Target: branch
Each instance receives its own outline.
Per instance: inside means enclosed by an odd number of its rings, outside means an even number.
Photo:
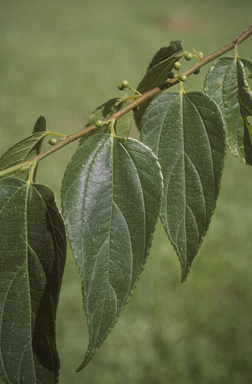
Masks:
[[[94,124],[76,133],[68,135],[60,141],[57,144],[38,155],[28,161],[23,162],[0,172],[0,177],[17,170],[23,165],[28,165],[30,166],[37,163],[41,160],[68,144],[97,129],[96,125]],[[247,38],[252,35],[252,25],[251,25],[232,41],[221,48],[210,54],[205,56],[195,64],[183,72],[187,77],[189,76],[202,67],[219,57],[233,49],[242,43]],[[110,122],[112,120],[116,120],[138,106],[145,101],[155,96],[165,90],[180,82],[178,78],[175,78],[170,80],[151,90],[144,93],[131,103],[126,106],[112,115],[104,119],[103,122],[106,123]]]

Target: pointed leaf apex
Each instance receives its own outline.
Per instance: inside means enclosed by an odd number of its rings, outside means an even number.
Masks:
[[[33,133],[45,131],[47,130],[46,127],[46,120],[44,116],[40,116],[37,120],[34,126]]]
[[[141,140],[152,149],[157,156],[160,163],[164,181],[164,196],[161,208],[160,217],[167,234],[178,256],[181,266],[181,283],[185,282],[192,263],[199,249],[208,228],[218,198],[226,148],[224,124],[219,108],[208,96],[200,92],[193,92],[186,94],[168,92],[159,95],[152,101],[143,118],[141,134]]]
[[[78,371],[82,370],[91,360],[115,325],[134,290],[137,282],[146,262],[159,212],[162,194],[162,179],[160,173],[160,167],[156,157],[151,150],[137,140],[131,139],[121,139],[105,134],[97,134],[88,140],[77,150],[68,166],[63,179],[62,188],[62,207],[68,233],[69,240],[83,281],[83,302],[88,321],[89,335],[89,344],[85,358]],[[77,230],[76,222],[80,223]]]

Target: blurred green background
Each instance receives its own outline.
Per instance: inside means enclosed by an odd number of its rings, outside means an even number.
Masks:
[[[57,325],[58,347],[61,360],[60,384],[218,384],[246,384],[252,382],[252,261],[252,169],[228,155],[218,205],[207,235],[185,285],[180,284],[179,262],[160,224],[158,224],[148,262],[134,294],[115,328],[89,366],[79,373],[74,373],[84,356],[88,341],[86,322],[82,306],[80,280],[73,259],[69,251],[60,300]],[[15,142],[29,135],[37,118],[42,114],[46,117],[49,129],[71,134],[82,129],[93,109],[110,98],[121,95],[116,85],[127,78],[132,86],[137,86],[154,54],[160,47],[169,45],[170,40],[182,39],[185,50],[196,49],[208,54],[232,40],[251,24],[252,0],[171,1],[167,0],[105,0],[40,1],[30,0],[14,1],[1,0],[0,5],[0,128],[1,132],[0,149],[2,153]],[[59,200],[60,184],[65,167],[78,144],[74,143],[43,161],[39,168],[38,182],[48,184],[54,189]],[[186,91],[201,89],[207,67],[197,76],[191,76],[185,85]],[[252,36],[239,47],[240,56],[252,59]]]

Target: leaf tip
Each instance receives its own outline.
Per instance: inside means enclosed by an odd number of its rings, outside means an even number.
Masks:
[[[83,361],[77,369],[76,372],[77,373],[84,369],[89,363],[92,359],[98,350],[98,348],[96,348],[92,351],[91,352],[89,348],[88,349]]]
[[[188,267],[186,270],[182,270],[181,273],[181,284],[183,285],[187,282],[187,278],[189,274],[189,270],[190,271]]]

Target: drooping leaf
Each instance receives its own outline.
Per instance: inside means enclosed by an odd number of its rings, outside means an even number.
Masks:
[[[144,266],[149,250],[154,229],[158,215],[162,191],[162,179],[159,165],[155,156],[144,144],[132,139],[119,139],[106,134],[100,134],[89,139],[77,150],[67,168],[63,179],[62,190],[62,206],[69,239],[78,268],[83,280],[83,298],[85,311],[87,316],[90,339],[85,358],[79,369],[88,364],[114,326],[133,291]]]
[[[164,93],[157,97],[149,106],[143,119],[141,134],[141,141],[152,149],[158,158],[164,178],[164,194],[160,216],[161,220],[171,242],[180,260],[182,272],[182,283],[186,280],[192,261],[197,253],[208,227],[216,205],[224,162],[225,148],[225,132],[223,128],[223,120],[217,105],[206,95],[200,92],[194,92],[186,94],[178,93]]]
[[[238,73],[239,95],[239,99],[241,107],[241,112],[244,119],[244,121],[248,130],[250,139],[250,143],[252,144],[252,126],[247,119],[247,117],[252,116],[252,93],[248,83],[246,80],[244,68],[245,67],[249,69],[250,73],[252,73],[252,63],[250,60],[246,59],[240,59],[242,60],[238,60],[237,65],[239,69],[237,73]]]
[[[59,360],[56,348],[55,335],[55,320],[61,282],[64,268],[66,253],[66,244],[64,224],[57,208],[53,191],[46,186],[31,184],[15,178],[2,178],[0,182],[0,347],[0,370],[3,380],[9,384],[32,383],[44,383],[53,384],[58,382]]]
[[[87,123],[84,127],[88,127],[96,123],[96,121],[105,119],[119,110],[127,104],[122,98],[113,98],[108,101],[97,108],[92,112]],[[128,113],[119,119],[117,124],[115,128],[116,128],[116,132],[117,136],[127,137],[130,130],[131,125],[130,114]],[[80,139],[80,145],[84,143],[88,139],[92,136],[101,133],[110,133],[109,125],[104,125],[104,127],[93,131],[89,134],[84,136]]]
[[[181,45],[182,41],[178,40],[174,41],[171,41],[169,46],[160,48],[153,58],[151,62],[148,67],[147,71],[148,71],[161,62],[167,59],[173,55],[179,52],[179,51],[183,51],[182,47]]]
[[[220,59],[212,65],[206,77],[204,85],[204,92],[210,96],[218,105],[221,110],[224,117],[227,137],[227,144],[232,154],[240,159],[244,163],[252,166],[252,146],[246,118],[248,115],[248,110],[251,110],[251,93],[248,85],[245,79],[244,67],[241,60],[231,57],[226,57]]]
[[[152,67],[152,63],[150,64],[149,69],[139,84],[137,88],[138,92],[142,94],[164,83],[167,79],[167,75],[173,68],[174,63],[180,59],[183,55],[182,48],[180,42],[176,41],[177,42],[171,42],[171,46],[167,48],[167,53],[172,54],[164,59],[166,60],[158,62],[159,59],[153,59],[155,64],[156,60],[158,63]],[[136,125],[140,131],[141,121],[144,113],[146,109],[152,100],[154,98],[151,98],[146,101],[142,103],[139,107],[138,111],[134,114]],[[174,49],[176,45],[176,50]]]
[[[40,116],[36,122],[33,130],[33,134],[21,141],[17,143],[12,146],[4,153],[0,159],[0,171],[6,169],[30,158],[37,155],[39,153],[42,141],[44,137],[48,135],[48,133],[46,130],[46,122],[44,117]]]

